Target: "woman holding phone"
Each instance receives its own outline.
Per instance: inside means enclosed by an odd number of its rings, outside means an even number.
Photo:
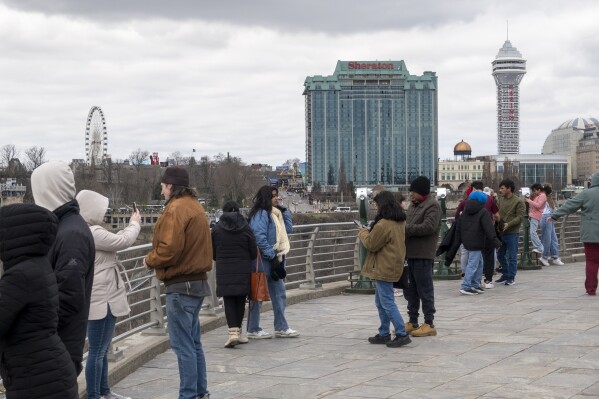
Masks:
[[[127,290],[121,277],[116,252],[130,247],[135,241],[140,231],[140,224],[141,218],[134,202],[134,211],[131,216],[129,226],[115,234],[102,227],[103,221],[109,202],[107,198],[98,193],[83,189],[76,197],[80,207],[80,214],[90,227],[94,240],[96,251],[94,266],[94,278],[91,297],[88,326],[88,337],[89,347],[85,373],[86,378],[88,399],[130,399],[130,398],[111,392],[108,383],[108,351],[114,332],[117,317],[126,316],[130,311],[127,299]]]

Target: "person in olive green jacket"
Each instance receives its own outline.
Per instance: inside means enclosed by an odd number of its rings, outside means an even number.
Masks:
[[[379,314],[380,324],[377,334],[367,340],[372,344],[385,344],[389,347],[399,347],[410,343],[411,341],[405,330],[405,325],[394,299],[393,283],[399,280],[402,274],[405,256],[405,225],[406,215],[392,193],[387,191],[381,191],[374,199],[378,212],[370,229],[364,228],[359,231],[359,237],[368,252],[361,274],[375,281],[375,303]],[[391,340],[390,326],[391,322],[395,329],[395,338]]]
[[[584,190],[568,200],[552,213],[546,222],[553,222],[561,217],[575,212],[581,208],[580,239],[584,245],[586,264],[586,272],[585,287],[588,295],[596,295],[596,291],[598,286],[598,279],[597,275],[599,268],[599,172],[592,175],[590,188]]]

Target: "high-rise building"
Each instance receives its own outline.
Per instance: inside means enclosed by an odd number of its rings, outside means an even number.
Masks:
[[[497,87],[497,118],[498,140],[498,154],[519,154],[520,149],[519,128],[519,84],[523,76],[526,72],[526,60],[523,59],[521,53],[513,46],[509,40],[506,40],[503,46],[499,51],[495,59],[492,63],[493,70],[492,74],[494,77]]]
[[[380,184],[395,185],[408,184],[419,175],[425,175],[436,183],[438,162],[437,77],[435,73],[427,71],[421,76],[410,75],[403,61],[338,61],[333,76],[308,76],[304,83],[306,130],[306,144],[307,176],[312,184],[336,185],[343,181],[357,185]]]

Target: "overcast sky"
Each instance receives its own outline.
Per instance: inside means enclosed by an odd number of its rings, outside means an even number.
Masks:
[[[108,152],[116,159],[125,159],[136,148],[159,152],[162,161],[175,150],[189,156],[195,147],[197,156],[230,152],[248,163],[261,162],[277,165],[291,158],[305,159],[305,137],[303,83],[307,75],[332,75],[337,60],[404,60],[411,74],[420,75],[427,70],[438,73],[440,158],[452,157],[453,146],[462,139],[472,144],[473,155],[496,154],[496,91],[490,65],[506,38],[506,20],[509,20],[509,39],[527,61],[527,72],[520,86],[521,153],[540,153],[545,137],[562,122],[577,117],[598,117],[599,76],[599,1],[433,0],[426,2],[400,0],[346,1],[256,1],[108,0],[100,1],[60,0],[0,0],[0,145],[12,143],[22,150],[34,145],[45,146],[50,160],[85,158],[84,136],[87,113],[93,105],[102,106],[108,127]]]

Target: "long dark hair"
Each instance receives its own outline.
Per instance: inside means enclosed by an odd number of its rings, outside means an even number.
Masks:
[[[197,197],[197,196],[194,190],[190,188],[185,186],[175,185],[173,184],[171,188],[171,194],[169,200],[169,201],[174,198],[179,198],[184,196],[188,196]]]
[[[378,212],[372,225],[371,230],[378,221],[382,219],[386,219],[396,221],[406,221],[406,215],[401,206],[401,204],[396,198],[392,192],[386,191],[381,191],[375,196],[373,200],[377,204],[378,208]]]
[[[278,188],[265,185],[260,188],[256,194],[253,199],[254,203],[251,209],[248,214],[248,220],[251,220],[255,214],[261,210],[265,210],[270,214],[272,207],[272,192],[276,191],[278,196]]]
[[[547,201],[548,201],[551,208],[553,211],[556,207],[556,205],[554,199],[551,194],[552,194],[552,188],[550,184],[545,184],[542,188],[547,197]]]

